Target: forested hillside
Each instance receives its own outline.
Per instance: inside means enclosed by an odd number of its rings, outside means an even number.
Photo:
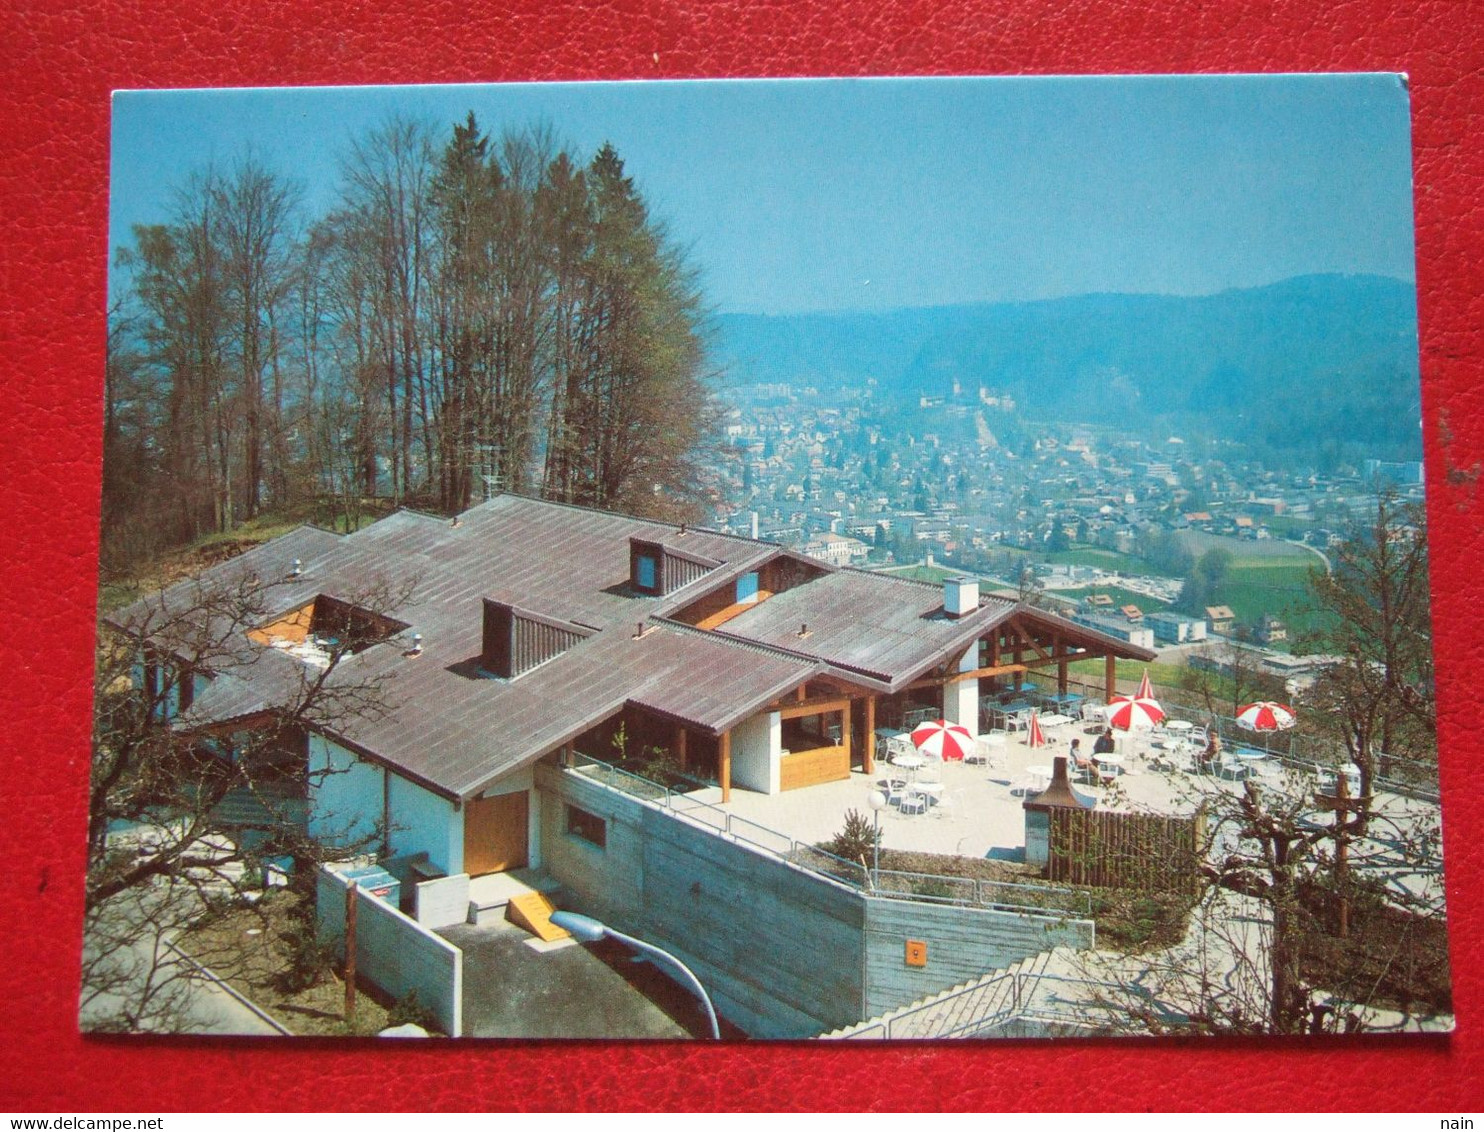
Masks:
[[[472,116],[445,135],[412,120],[389,120],[346,149],[330,210],[308,216],[297,183],[248,155],[170,188],[167,223],[135,229],[116,254],[105,407],[104,556],[107,569],[310,499],[332,498],[353,522],[361,499],[374,496],[454,513],[495,487],[636,513],[687,517],[699,497],[697,453],[710,410],[702,377],[701,300],[685,260],[655,220],[611,145],[584,161],[538,130],[487,135]]]
[[[860,314],[726,315],[718,320],[717,355],[731,382],[858,383],[875,377],[884,395],[915,399],[920,393],[946,394],[956,379],[971,396],[981,384],[1014,397],[1026,413],[1043,418],[1068,414],[1078,421],[1151,423],[1157,419],[1278,449],[1313,450],[1319,438],[1340,436],[1383,458],[1419,458],[1421,447],[1415,295],[1412,285],[1385,277],[1316,275],[1208,296],[1090,295],[1038,302],[981,304]]]

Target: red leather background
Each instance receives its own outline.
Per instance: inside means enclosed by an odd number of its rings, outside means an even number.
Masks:
[[[1484,459],[1484,385],[1478,381],[1484,306],[1484,63],[1477,10],[1457,0],[1189,0],[1160,4],[1112,0],[714,2],[710,0],[462,3],[413,1],[96,0],[68,5],[9,0],[0,30],[3,112],[0,116],[0,383],[0,738],[4,754],[0,815],[0,1108],[46,1111],[399,1108],[811,1108],[1420,1109],[1462,1111],[1482,1109],[1484,908],[1478,677],[1484,654],[1479,478]],[[1452,929],[1459,1031],[1450,1038],[1269,1044],[1214,1042],[802,1046],[271,1044],[80,1039],[74,1024],[93,622],[103,345],[109,92],[112,87],[372,83],[649,77],[1400,69],[1412,75],[1420,298]]]

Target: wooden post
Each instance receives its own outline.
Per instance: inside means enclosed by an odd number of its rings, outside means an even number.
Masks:
[[[687,729],[682,725],[676,725],[675,750],[682,772],[689,771],[687,744]]]
[[[1068,691],[1069,666],[1067,661],[1064,659],[1058,662],[1057,674],[1058,684],[1058,694],[1062,696],[1066,695]]]
[[[851,763],[850,753],[851,749],[851,734],[853,722],[853,700],[847,700],[845,706],[841,712],[841,744],[844,749],[847,771],[850,767]]]
[[[722,803],[730,802],[731,792],[731,731],[725,731],[719,738],[719,775],[722,793]]]
[[[344,1005],[344,1019],[348,1025],[353,1023],[356,1006],[356,923],[358,902],[357,898],[358,888],[356,881],[351,880],[346,891],[345,922]]]
[[[1111,702],[1116,693],[1116,657],[1110,654],[1105,657],[1105,701]]]
[[[863,767],[864,772],[869,775],[874,773],[875,765],[875,717],[876,697],[874,693],[866,697],[865,701]]]

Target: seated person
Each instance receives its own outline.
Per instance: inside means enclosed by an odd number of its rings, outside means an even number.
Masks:
[[[1096,760],[1085,755],[1081,750],[1080,739],[1074,738],[1071,742],[1069,754],[1074,773],[1087,776],[1096,776]]]
[[[1115,742],[1111,728],[1105,728],[1103,732],[1096,740],[1093,747],[1093,755],[1108,754],[1115,752]]]
[[[1199,756],[1203,769],[1213,771],[1219,768],[1222,759],[1220,739],[1213,728],[1209,734],[1207,745]]]

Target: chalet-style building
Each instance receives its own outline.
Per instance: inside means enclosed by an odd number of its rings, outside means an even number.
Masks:
[[[542,863],[542,839],[584,831],[569,801],[544,795],[534,764],[568,762],[578,753],[609,761],[622,749],[663,752],[687,774],[719,784],[724,803],[736,790],[779,793],[874,770],[876,731],[923,707],[978,732],[981,695],[1036,671],[1065,690],[1069,662],[1101,656],[1110,695],[1115,658],[1152,659],[1148,650],[1042,610],[981,594],[975,581],[956,579],[939,586],[828,565],[771,543],[506,495],[449,520],[403,510],[350,536],[302,527],[110,617],[114,629],[149,638],[150,611],[190,612],[200,592],[257,578],[272,606],[234,642],[239,661],[177,679],[174,727],[220,737],[251,730],[326,663],[328,636],[352,632],[357,647],[327,675],[327,687],[382,681],[379,710],[312,721],[298,740],[310,834],[329,840],[384,829],[386,856],[425,855],[433,871],[474,876]],[[179,662],[166,639],[145,639],[153,676]],[[412,595],[393,608],[366,608],[364,594],[402,590]]]
[[[1205,607],[1208,630],[1214,634],[1230,634],[1235,626],[1235,614],[1227,605]]]

